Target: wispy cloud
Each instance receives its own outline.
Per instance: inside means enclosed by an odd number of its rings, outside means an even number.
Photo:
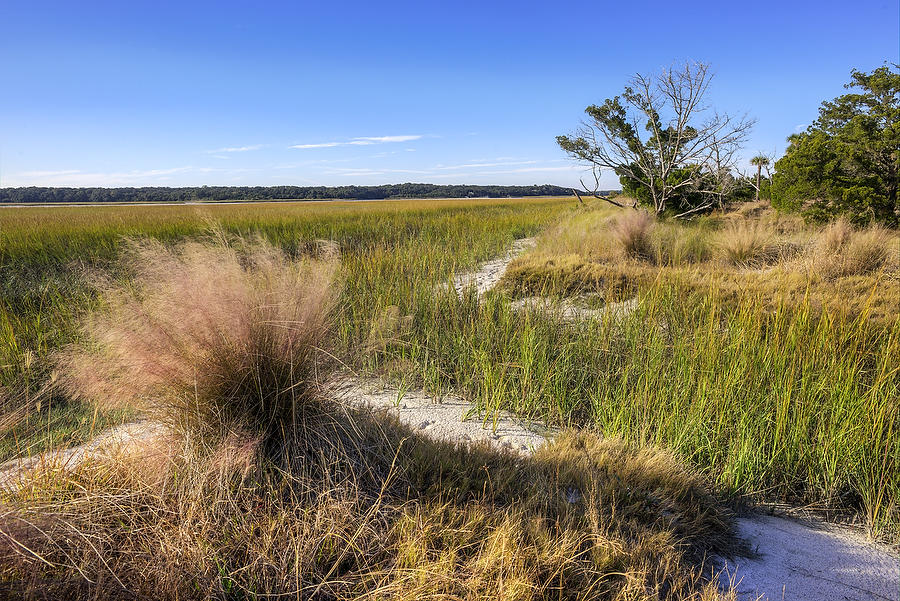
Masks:
[[[396,135],[394,136],[366,137],[357,137],[347,141],[333,142],[312,143],[291,145],[289,148],[298,149],[308,149],[327,148],[343,146],[364,146],[377,144],[390,143],[407,142],[420,139],[424,137],[423,135]]]
[[[88,172],[80,170],[38,171],[27,171],[16,174],[10,176],[6,184],[13,186],[25,186],[29,185],[44,186],[111,186],[134,185],[152,185],[156,183],[164,183],[172,176],[186,174],[220,173],[226,171],[222,169],[206,167],[184,166],[164,169],[135,170],[116,172]],[[229,174],[239,170],[228,170]]]
[[[474,168],[480,168],[523,165],[531,165],[539,162],[535,160],[519,161],[498,160],[494,162],[476,162],[454,165],[441,165],[436,168],[443,170],[450,170]]]
[[[399,135],[395,136],[367,137],[354,138],[352,143],[361,144],[367,144],[386,143],[411,141],[421,139],[423,135]]]
[[[350,143],[344,142],[330,142],[328,143],[323,143],[303,144],[293,145],[288,148],[297,149],[306,149],[323,148],[327,148],[346,145]]]
[[[212,150],[204,151],[208,154],[235,153],[253,151],[263,148],[263,144],[257,144],[255,145],[251,145],[235,147],[225,147]]]
[[[81,170],[69,170],[47,171],[28,171],[18,174],[23,177],[53,177],[69,175],[79,174]]]

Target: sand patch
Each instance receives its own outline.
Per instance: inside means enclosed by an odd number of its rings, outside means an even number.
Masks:
[[[495,287],[502,277],[511,261],[536,245],[536,238],[523,238],[514,241],[513,245],[506,254],[483,264],[477,270],[456,275],[452,281],[454,289],[460,294],[468,288],[474,286],[479,297]]]
[[[530,454],[545,443],[554,432],[539,424],[528,423],[516,416],[507,412],[498,412],[487,415],[477,412],[472,404],[455,394],[448,394],[438,397],[422,391],[403,391],[395,387],[386,386],[375,381],[348,377],[337,381],[329,387],[329,395],[336,400],[359,407],[367,407],[376,411],[384,411],[397,418],[417,432],[434,439],[461,443],[486,442],[499,448],[506,448],[524,454]]]
[[[740,535],[758,555],[754,558],[741,558],[723,563],[725,571],[720,577],[724,583],[732,579],[740,601],[820,600],[825,601],[896,601],[900,598],[900,556],[888,546],[876,543],[849,529],[821,522],[805,522],[769,516],[755,516],[738,520]]]

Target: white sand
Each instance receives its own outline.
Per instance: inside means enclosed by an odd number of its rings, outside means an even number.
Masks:
[[[0,465],[0,489],[15,489],[20,479],[31,470],[43,467],[62,467],[68,469],[74,469],[87,459],[105,454],[115,454],[124,451],[126,447],[135,446],[163,433],[165,428],[161,425],[147,420],[141,420],[111,428],[102,432],[86,443],[75,447],[53,450],[30,457],[14,459]]]
[[[553,432],[538,424],[527,424],[519,418],[507,412],[498,412],[488,418],[473,410],[473,405],[453,393],[438,398],[421,391],[402,391],[394,387],[386,387],[374,381],[351,378],[337,380],[330,388],[330,394],[334,399],[350,404],[384,410],[415,430],[431,438],[456,442],[472,442],[483,441],[502,448],[508,448],[523,454],[529,454],[545,443],[547,439]]]
[[[896,601],[900,598],[900,556],[889,547],[871,541],[855,531],[821,522],[804,522],[768,516],[756,516],[738,520],[740,534],[759,555],[753,559],[742,558],[725,563],[725,571],[720,578],[724,581],[732,580],[741,601],[819,600],[824,601]]]
[[[636,298],[616,303],[612,303],[603,307],[595,309],[579,306],[566,299],[555,302],[549,299],[541,297],[528,297],[511,302],[513,309],[520,311],[528,309],[540,311],[550,315],[555,315],[564,321],[571,322],[582,320],[602,320],[605,316],[613,319],[625,317],[637,308],[638,302]]]
[[[494,287],[498,283],[510,262],[515,258],[535,246],[536,242],[535,238],[523,238],[515,241],[509,251],[503,256],[484,263],[476,271],[459,274],[453,278],[453,286],[460,295],[468,287],[475,286],[477,294],[481,296]]]

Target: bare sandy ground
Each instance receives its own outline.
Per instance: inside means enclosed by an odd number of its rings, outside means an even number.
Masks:
[[[897,601],[900,597],[900,557],[892,548],[871,541],[855,531],[821,522],[806,522],[769,516],[755,516],[738,520],[740,534],[757,554],[754,559],[743,558],[724,563],[724,571],[720,576],[722,583],[733,582],[740,601],[820,600],[825,601]]]
[[[85,444],[74,447],[49,451],[35,456],[10,460],[0,465],[0,489],[15,489],[20,479],[30,471],[42,467],[58,467],[73,469],[89,458],[115,455],[130,447],[135,446],[163,433],[165,428],[161,425],[147,420],[141,420],[114,427],[102,432]]]
[[[498,283],[510,262],[515,258],[534,247],[536,243],[535,238],[523,238],[514,241],[513,245],[505,255],[482,264],[478,270],[457,275],[453,279],[453,286],[460,295],[467,288],[474,286],[479,297],[494,287]]]
[[[518,311],[530,309],[557,316],[564,321],[571,322],[582,320],[600,320],[607,316],[613,319],[626,316],[637,308],[638,303],[636,298],[616,303],[612,303],[603,307],[595,309],[579,306],[565,299],[556,302],[540,297],[527,297],[512,302],[512,307]]]
[[[331,386],[330,393],[333,398],[346,403],[386,411],[416,431],[435,439],[459,442],[487,442],[499,448],[507,448],[523,454],[530,454],[546,442],[552,431],[538,424],[529,424],[509,412],[498,412],[489,416],[477,413],[469,402],[454,394],[436,397],[421,391],[402,391],[396,387],[385,386],[374,381],[347,377],[340,379]]]

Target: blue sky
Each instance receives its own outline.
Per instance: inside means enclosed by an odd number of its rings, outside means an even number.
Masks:
[[[583,170],[569,161],[555,144],[555,136],[575,129],[587,105],[618,94],[634,72],[652,72],[675,61],[704,60],[716,71],[709,100],[718,108],[731,113],[748,113],[758,120],[745,152],[783,153],[786,136],[814,119],[821,101],[839,95],[852,67],[867,71],[898,58],[900,18],[897,0],[738,2],[368,2],[58,2],[4,0],[0,2],[0,186],[41,185],[104,186],[179,185],[328,185],[414,182],[575,185]],[[606,176],[604,185],[615,188],[615,177]]]

